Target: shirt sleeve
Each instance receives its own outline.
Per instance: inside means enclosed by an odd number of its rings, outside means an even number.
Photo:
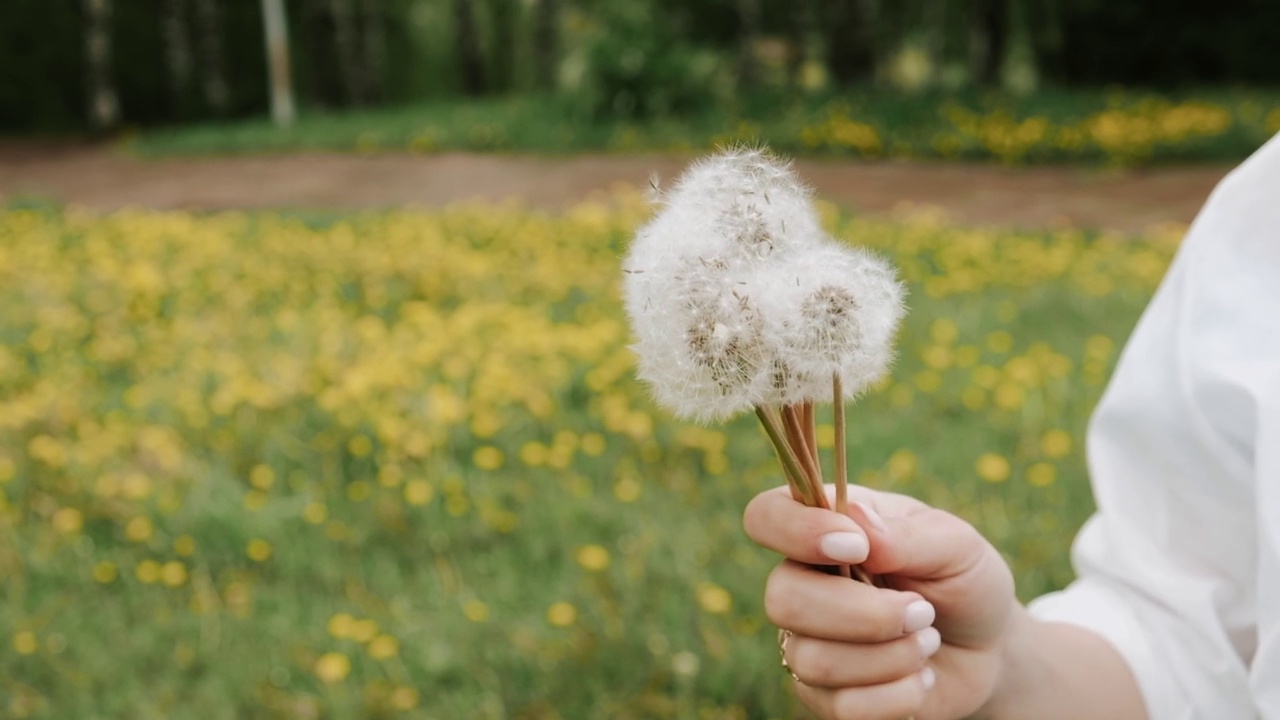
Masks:
[[[1219,185],[1189,231],[1170,270],[1123,351],[1114,376],[1091,421],[1088,439],[1089,466],[1098,511],[1079,533],[1072,551],[1078,580],[1063,591],[1040,598],[1030,608],[1037,618],[1086,627],[1111,643],[1133,670],[1152,720],[1280,718],[1280,591],[1274,586],[1280,519],[1280,462],[1263,466],[1263,454],[1280,444],[1275,392],[1280,344],[1280,137],[1271,141]],[[1267,653],[1270,681],[1259,680],[1255,656]]]

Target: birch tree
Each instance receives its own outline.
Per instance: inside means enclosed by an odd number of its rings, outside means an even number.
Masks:
[[[187,3],[183,0],[164,0],[162,8],[161,26],[165,55],[170,97],[175,114],[180,113],[189,88],[193,63],[191,46],[190,31],[187,20]]]
[[[262,0],[262,8],[269,80],[271,114],[276,126],[287,127],[293,124],[295,115],[286,16],[283,0]]]
[[[96,129],[103,130],[114,127],[120,119],[119,103],[112,72],[112,48],[110,32],[111,10],[110,0],[83,0],[85,23],[85,50],[88,96],[87,101],[91,123]]]
[[[197,18],[199,27],[200,61],[203,73],[202,88],[206,104],[219,116],[225,115],[229,109],[230,93],[226,78],[222,20],[222,13],[219,0],[195,0]]]

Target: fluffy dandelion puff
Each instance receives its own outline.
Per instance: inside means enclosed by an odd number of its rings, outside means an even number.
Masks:
[[[634,323],[639,377],[650,385],[658,402],[682,417],[701,419],[720,419],[751,408],[757,400],[754,394],[769,355],[764,334],[766,319],[758,299],[747,285],[737,282],[719,263],[702,264],[699,260],[671,279],[670,292],[650,297]]]
[[[851,397],[884,373],[890,361],[892,336],[902,312],[902,290],[888,265],[869,254],[840,246],[825,237],[807,191],[790,167],[761,150],[737,148],[695,163],[660,199],[659,213],[636,234],[625,263],[624,295],[635,338],[639,377],[650,385],[657,401],[683,418],[721,419],[759,405],[779,405],[828,398],[833,376],[839,376]]]
[[[820,242],[822,232],[808,192],[790,167],[762,150],[741,148],[725,151],[695,164],[679,178],[671,189],[659,196],[659,213],[636,234],[624,266],[626,306],[635,332],[640,377],[651,385],[657,400],[680,416],[707,419],[722,418],[756,405],[774,354],[766,344],[767,305],[752,280],[760,269]]]
[[[776,364],[786,368],[792,379],[781,391],[776,401],[783,404],[829,398],[832,376],[840,376],[846,397],[854,397],[885,374],[892,360],[892,342],[903,313],[903,290],[890,264],[867,252],[828,242],[771,269],[767,294],[776,323],[768,330],[770,346],[777,348]]]

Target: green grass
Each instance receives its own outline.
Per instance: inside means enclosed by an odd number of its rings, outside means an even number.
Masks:
[[[522,97],[474,101],[447,100],[414,106],[335,113],[305,112],[293,129],[280,130],[265,119],[146,131],[126,141],[126,147],[142,156],[203,155],[313,151],[354,152],[416,152],[467,151],[537,153],[691,151],[733,141],[765,141],[781,152],[799,155],[997,160],[1006,163],[1075,162],[1135,165],[1196,161],[1237,162],[1280,129],[1280,93],[1275,91],[1217,90],[1167,95],[1135,91],[1048,90],[1023,99],[992,94],[905,94],[880,90],[862,90],[821,98],[754,97],[736,105],[686,116],[637,121],[590,118],[565,99]]]
[[[654,408],[635,381],[617,294],[619,254],[643,210],[626,197],[619,208],[585,204],[561,216],[479,206],[429,213],[364,214],[320,221],[267,213],[198,215],[133,211],[104,216],[40,206],[0,211],[0,570],[7,588],[0,609],[0,715],[18,718],[578,718],[799,718],[760,604],[764,578],[777,559],[743,537],[739,514],[753,494],[781,482],[766,441],[748,417],[714,429],[681,424]],[[856,480],[943,506],[976,524],[1010,559],[1024,599],[1066,584],[1068,541],[1092,508],[1082,453],[1084,427],[1116,354],[1170,258],[1176,238],[1117,239],[1070,232],[1015,234],[843,217],[837,234],[886,251],[911,285],[911,298],[893,378],[851,409],[850,459]],[[1010,476],[979,479],[974,464],[988,452],[1008,460]]]

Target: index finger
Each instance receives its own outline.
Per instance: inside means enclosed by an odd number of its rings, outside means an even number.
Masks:
[[[858,564],[865,560],[870,547],[866,533],[851,517],[829,510],[806,506],[794,500],[785,485],[759,494],[748,505],[744,513],[743,526],[748,536],[758,544],[798,562],[813,565],[828,565],[846,563]]]

